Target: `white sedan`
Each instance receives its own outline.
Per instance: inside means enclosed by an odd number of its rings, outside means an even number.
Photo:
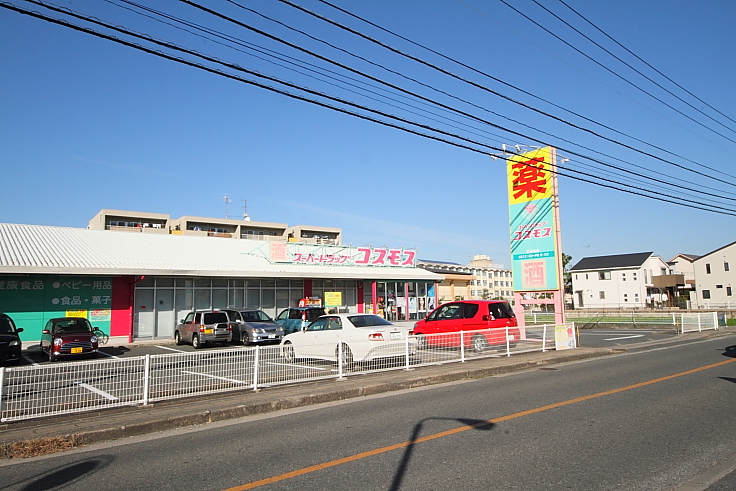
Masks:
[[[379,358],[406,356],[408,346],[409,355],[416,354],[416,340],[411,335],[411,329],[397,326],[376,315],[370,314],[333,314],[320,317],[300,331],[286,335],[281,341],[281,353],[287,363],[299,359],[319,359],[337,361],[342,357],[343,362],[347,364],[360,361],[367,361]]]

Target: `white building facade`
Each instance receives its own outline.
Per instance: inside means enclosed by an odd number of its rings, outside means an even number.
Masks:
[[[636,309],[648,308],[666,302],[668,298],[666,291],[655,289],[654,277],[670,275],[670,268],[662,258],[650,252],[584,258],[570,269],[572,276],[574,309],[611,309],[615,308]]]
[[[733,270],[736,266],[736,241],[700,257],[693,262],[696,288],[691,294],[692,307],[705,309],[718,308],[732,308],[736,306],[736,302],[733,291],[736,286],[736,274]]]

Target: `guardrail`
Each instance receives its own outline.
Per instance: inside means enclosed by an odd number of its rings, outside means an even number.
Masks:
[[[8,422],[122,406],[145,405],[152,402],[231,391],[261,389],[300,382],[351,376],[381,371],[406,369],[537,351],[555,350],[555,328],[574,328],[574,324],[550,325],[504,328],[407,337],[402,341],[388,342],[339,340],[337,345],[303,345],[289,354],[281,345],[215,349],[138,357],[47,364],[18,367],[0,367],[0,421]]]
[[[566,320],[574,322],[578,325],[622,324],[671,326],[681,333],[707,329],[718,329],[717,312],[696,313],[659,312],[653,311],[611,312],[593,312],[565,311]],[[554,323],[554,313],[548,312],[531,312],[524,315],[527,324]]]

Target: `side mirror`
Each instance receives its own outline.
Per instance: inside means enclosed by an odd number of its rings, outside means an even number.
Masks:
[[[483,321],[489,321],[490,319],[489,315],[483,315],[482,318]]]
[[[180,324],[184,324],[184,320],[182,318],[179,322]]]
[[[22,328],[17,328],[16,331],[18,333],[22,332],[25,330]]]
[[[50,331],[48,329],[44,329],[42,332],[42,334],[50,334]]]

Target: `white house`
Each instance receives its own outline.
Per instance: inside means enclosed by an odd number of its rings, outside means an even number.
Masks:
[[[573,287],[573,301],[575,309],[636,308],[644,308],[662,303],[667,303],[671,296],[667,286],[660,284],[663,277],[671,278],[667,283],[677,283],[671,277],[669,265],[661,258],[650,252],[637,253],[583,258],[570,269]]]
[[[695,277],[696,291],[691,294],[691,299],[694,307],[701,308],[730,308],[736,306],[736,302],[733,296],[733,287],[736,287],[736,274],[732,270],[736,265],[736,241],[699,257],[693,262]]]

